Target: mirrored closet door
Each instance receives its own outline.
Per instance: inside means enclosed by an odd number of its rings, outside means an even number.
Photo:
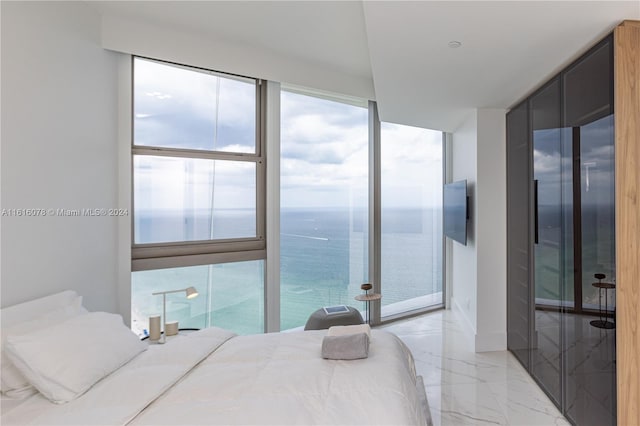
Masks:
[[[570,421],[580,425],[616,425],[615,313],[614,137],[613,126],[612,38],[608,37],[540,88],[529,98],[511,110],[507,116],[508,228],[508,347]]]
[[[531,138],[533,153],[533,179],[534,259],[532,297],[535,308],[533,315],[533,327],[531,339],[531,373],[558,406],[561,402],[561,319],[562,307],[572,305],[572,299],[565,298],[565,288],[571,268],[567,268],[565,258],[570,256],[571,210],[564,207],[570,206],[571,190],[571,146],[563,139],[560,118],[560,78],[555,78],[530,99],[530,109],[532,128]]]
[[[609,37],[573,64],[562,74],[564,127],[566,138],[572,145],[573,157],[574,276],[570,281],[573,285],[574,308],[563,317],[565,403],[566,417],[580,425],[616,425],[615,336],[615,245],[613,80],[613,41]]]

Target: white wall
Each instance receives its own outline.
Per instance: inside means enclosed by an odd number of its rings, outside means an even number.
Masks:
[[[476,318],[477,314],[476,305],[477,278],[476,273],[477,268],[475,226],[477,216],[476,211],[476,191],[477,171],[476,167],[477,151],[477,115],[475,111],[453,135],[452,150],[453,157],[452,162],[452,181],[467,179],[468,194],[470,198],[470,220],[468,224],[468,232],[467,245],[449,241],[452,246],[451,271],[452,295],[452,304],[454,309],[458,309],[466,320],[467,334],[472,338],[476,333]]]
[[[479,109],[477,115],[477,134],[478,138],[477,163],[476,213],[477,217],[476,236],[477,258],[477,298],[476,351],[506,350],[506,170],[506,131],[505,110],[497,109]]]
[[[184,64],[202,67],[261,79],[302,86],[368,99],[376,99],[372,78],[357,76],[309,62],[243,43],[226,40],[208,38],[195,32],[178,31],[165,26],[154,25],[144,21],[106,15],[102,19],[102,44],[106,49]]]
[[[1,209],[54,209],[117,208],[117,54],[103,50],[100,44],[100,17],[83,2],[2,2],[1,9],[1,141]],[[113,217],[55,217],[49,214],[45,217],[2,217],[1,251],[2,255],[1,285],[1,305],[5,306],[70,288],[82,294],[89,309],[118,312],[117,289],[117,220]]]
[[[470,348],[478,352],[506,349],[506,182],[505,137],[505,110],[481,109],[475,111],[453,135],[452,152],[452,181],[466,179],[470,197],[470,221],[468,225],[468,240],[466,246],[450,241],[452,255],[450,260],[453,309],[458,310],[466,320],[464,326],[469,337]]]

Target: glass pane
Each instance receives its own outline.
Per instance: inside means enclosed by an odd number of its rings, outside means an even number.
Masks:
[[[367,281],[368,179],[368,109],[304,95],[283,91],[281,96],[281,329],[303,326],[310,314],[320,307],[340,304],[355,305],[354,296],[360,293],[360,285]]]
[[[256,153],[256,89],[255,80],[226,78],[210,72],[186,68],[139,58],[134,58],[134,145],[246,153]]]
[[[584,311],[589,310],[591,314],[567,319],[566,331],[568,336],[576,338],[568,348],[567,395],[568,414],[577,424],[592,425],[616,425],[616,388],[615,271],[614,148],[614,123],[613,114],[590,123],[582,125],[579,130],[580,155],[581,225],[582,282],[575,285],[582,285],[582,302]]]
[[[207,240],[233,238],[256,237],[256,163],[250,162],[164,157],[136,155],[134,159],[134,240],[136,244]]]
[[[572,242],[566,240],[567,224],[571,224],[572,191],[570,191],[572,179],[572,152],[570,140],[564,141],[560,118],[560,83],[558,78],[530,99],[533,137],[534,197],[537,224],[534,245],[535,310],[533,334],[531,338],[531,374],[538,379],[541,385],[559,406],[562,397],[561,390],[561,326],[560,307],[566,303],[562,298],[568,270],[572,269],[574,265],[565,263],[566,243],[571,247]]]
[[[581,158],[582,248],[582,257],[583,279],[582,286],[583,308],[588,309],[598,310],[600,305],[600,291],[593,284],[595,274],[605,274],[603,281],[611,283],[615,282],[615,214],[614,196],[615,192],[614,180],[615,176],[614,167],[614,115],[610,115],[580,128]],[[612,299],[606,310],[613,311]]]
[[[382,244],[381,284],[382,290],[382,317],[443,302],[442,283],[442,195],[443,179],[442,132],[387,123],[381,124]]]
[[[530,251],[530,231],[528,226],[530,219],[530,170],[529,113],[528,102],[523,102],[507,114],[507,233],[508,237],[507,246],[507,298],[507,318],[508,348],[528,370],[530,364],[529,359],[532,303],[529,284],[531,272]]]
[[[569,129],[574,151],[574,177],[577,194],[574,209],[581,222],[576,224],[575,254],[576,262],[576,305],[582,304],[581,312],[566,315],[564,324],[565,396],[566,415],[573,423],[583,425],[616,425],[616,364],[615,289],[614,144],[614,127],[612,81],[612,39],[610,38],[582,58],[563,74],[565,127]]]
[[[162,295],[151,296],[155,292],[173,290],[194,286],[199,294],[195,299],[187,299],[183,293],[166,294],[166,313],[168,322],[179,321],[179,328],[204,328],[214,326],[224,328],[240,334],[262,333],[264,329],[264,299],[263,295],[264,269],[264,260],[232,263],[132,272],[132,330],[142,336],[148,328],[149,316],[162,315]]]

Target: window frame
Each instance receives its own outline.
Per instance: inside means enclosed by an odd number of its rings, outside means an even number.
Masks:
[[[260,79],[216,71],[204,68],[180,64],[134,55],[131,64],[131,132],[131,204],[132,208],[131,223],[131,253],[132,271],[212,264],[250,260],[266,259],[266,139],[265,135],[266,109],[266,83]],[[183,241],[155,243],[135,243],[135,180],[134,159],[138,156],[147,156],[247,162],[255,164],[256,176],[256,237],[251,237],[211,240]],[[135,64],[138,59],[221,77],[254,82],[256,94],[255,111],[255,152],[249,153],[207,150],[185,149],[135,144]]]

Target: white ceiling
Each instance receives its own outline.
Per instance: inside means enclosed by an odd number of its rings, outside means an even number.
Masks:
[[[471,108],[508,108],[609,32],[623,19],[640,19],[640,1],[623,2],[601,1],[567,1],[439,2],[364,2],[364,8],[373,77],[380,116],[391,121],[405,120],[414,124],[451,131],[457,127]],[[450,40],[460,41],[463,45],[455,50],[447,47]]]
[[[467,1],[274,1],[105,1],[91,2],[101,13],[168,27],[207,38],[250,45],[326,69],[372,82],[382,120],[454,132],[474,108],[508,108],[606,34],[623,19],[640,19],[640,0],[628,1]],[[457,49],[447,47],[450,40],[460,41],[463,45]]]

